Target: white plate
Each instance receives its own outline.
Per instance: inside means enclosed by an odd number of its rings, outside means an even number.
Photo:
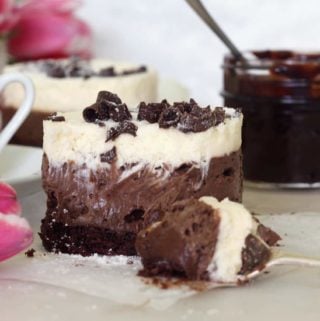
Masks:
[[[41,171],[42,149],[33,147],[28,147],[16,145],[7,145],[0,154],[0,180],[6,182],[14,187],[17,191],[19,197],[29,195],[40,190],[41,188]]]

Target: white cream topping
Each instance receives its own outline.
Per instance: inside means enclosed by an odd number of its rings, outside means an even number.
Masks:
[[[71,160],[78,164],[85,164],[92,169],[111,166],[109,164],[100,162],[100,155],[116,147],[117,159],[117,166],[135,163],[139,163],[138,169],[146,165],[153,169],[165,164],[173,167],[177,167],[184,163],[193,163],[205,172],[212,158],[227,155],[241,148],[241,137],[242,115],[236,115],[233,109],[225,108],[226,113],[233,116],[225,120],[225,122],[198,133],[184,133],[175,128],[164,129],[159,127],[158,123],[151,124],[146,121],[131,120],[138,128],[135,137],[129,134],[122,134],[113,141],[106,142],[107,132],[111,127],[119,125],[111,121],[104,122],[105,126],[101,127],[96,124],[84,122],[81,112],[59,113],[57,114],[66,118],[63,122],[44,121],[44,133],[43,148],[51,165],[58,166]]]
[[[238,279],[238,272],[240,271],[242,264],[242,250],[245,246],[245,241],[249,233],[256,234],[257,224],[250,213],[242,204],[225,199],[220,202],[213,197],[203,197],[198,199],[218,211],[220,218],[219,233],[213,258],[207,269],[210,275],[210,279],[217,282],[236,282]]]
[[[49,77],[32,63],[16,64],[5,66],[4,73],[21,72],[30,77],[34,84],[36,91],[35,100],[33,110],[46,112],[50,113],[58,111],[70,111],[82,109],[82,107],[91,105],[95,100],[99,91],[106,90],[117,93],[122,100],[134,108],[142,101],[150,102],[157,100],[157,75],[155,71],[148,68],[146,72],[122,76],[112,77],[100,77],[94,76],[87,79],[81,78],[57,78]],[[7,86],[3,93],[5,105],[16,108],[23,101],[24,93],[22,86],[16,82]],[[98,72],[102,68],[113,66],[116,71],[120,71],[140,67],[137,65],[116,62],[102,59],[93,59],[90,63],[93,70]]]

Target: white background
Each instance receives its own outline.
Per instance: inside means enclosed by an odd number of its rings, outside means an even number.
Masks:
[[[96,56],[100,56],[149,64],[155,67],[161,75],[177,79],[191,90],[192,96],[203,103],[221,104],[220,94],[222,74],[220,67],[223,55],[226,51],[224,46],[188,7],[184,0],[84,0],[84,4],[77,13],[90,24],[94,33],[94,52]],[[320,49],[320,0],[203,0],[206,6],[227,33],[242,50],[253,48],[285,48]]]

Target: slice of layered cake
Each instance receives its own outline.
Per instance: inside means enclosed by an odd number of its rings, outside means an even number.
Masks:
[[[137,252],[141,257],[144,268],[141,274],[145,276],[167,276],[181,277],[193,280],[203,280],[227,283],[241,281],[244,276],[255,270],[261,270],[270,259],[270,246],[275,245],[280,238],[276,233],[261,224],[246,210],[242,204],[225,199],[220,202],[213,197],[206,196],[199,199],[190,199],[178,202],[170,206],[160,221],[154,223],[145,229],[139,232],[136,243]]]
[[[59,113],[44,122],[43,186],[47,196],[47,211],[41,227],[41,237],[46,250],[53,251],[89,255],[93,253],[106,254],[136,255],[135,244],[137,233],[162,217],[172,203],[192,197],[213,196],[220,200],[227,197],[234,201],[241,201],[242,188],[241,136],[242,114],[235,109],[216,107],[200,108],[195,101],[170,104],[166,101],[159,103],[140,103],[137,113],[130,113],[125,103],[116,95],[106,91],[98,93],[97,101],[81,112]]]
[[[135,107],[142,101],[146,101],[151,102],[157,100],[157,94],[158,84],[156,72],[148,67],[134,64],[117,62],[104,59],[82,60],[74,58],[63,60],[42,60],[35,62],[18,63],[10,65],[5,68],[4,73],[20,72],[27,75],[33,82],[36,90],[35,101],[31,113],[15,135],[13,139],[13,143],[26,145],[42,146],[43,131],[42,126],[42,122],[46,117],[54,112],[60,111],[62,112],[78,110],[83,106],[89,105],[96,97],[97,91],[106,89],[113,92],[117,92],[131,107]],[[3,120],[5,124],[10,120],[23,99],[24,95],[24,91],[20,84],[10,84],[2,93],[2,100],[0,108],[3,112]]]

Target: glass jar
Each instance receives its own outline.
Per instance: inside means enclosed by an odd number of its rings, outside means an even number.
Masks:
[[[245,61],[238,60],[230,55],[225,56],[223,65],[224,75],[224,88],[222,94],[225,106],[241,108],[244,115],[243,138],[244,170],[245,179],[252,185],[265,186],[275,186],[293,188],[303,188],[320,187],[320,53],[301,53],[289,51],[256,51],[244,53]]]

